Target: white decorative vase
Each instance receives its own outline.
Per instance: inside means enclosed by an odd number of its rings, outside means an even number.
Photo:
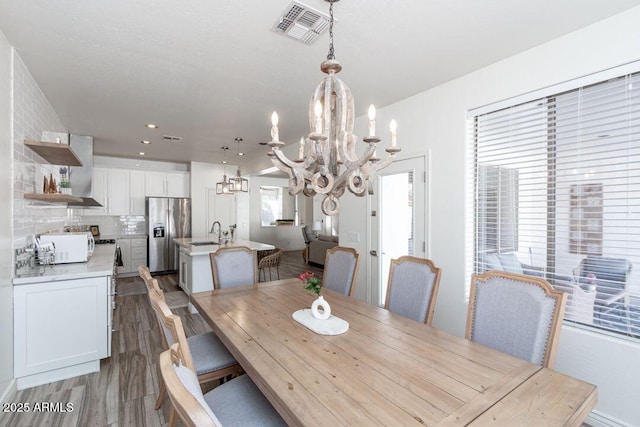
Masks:
[[[311,312],[313,316],[317,319],[322,320],[327,320],[331,315],[331,309],[329,303],[325,300],[324,300],[323,296],[319,296],[311,305]],[[319,310],[320,307],[323,310]]]

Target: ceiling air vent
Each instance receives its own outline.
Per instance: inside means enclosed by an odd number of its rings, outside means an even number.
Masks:
[[[310,45],[329,27],[330,17],[326,14],[321,12],[299,2],[293,0],[281,15],[272,28],[273,31],[306,44]]]
[[[164,141],[169,142],[179,142],[183,139],[182,137],[166,135],[163,135],[162,138]]]

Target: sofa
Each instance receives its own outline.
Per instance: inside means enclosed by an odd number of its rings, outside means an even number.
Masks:
[[[528,265],[520,262],[515,252],[509,252],[505,253],[493,253],[485,254],[481,262],[482,267],[482,271],[495,270],[503,271],[517,274],[521,274],[540,277],[544,277],[544,268]]]
[[[326,251],[338,245],[338,236],[332,236],[321,234],[319,234],[317,238],[310,241],[308,245],[308,252],[307,261],[314,264],[324,266]]]

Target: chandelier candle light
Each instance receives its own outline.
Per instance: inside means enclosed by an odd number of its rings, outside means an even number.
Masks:
[[[340,0],[324,0],[330,3],[330,24],[329,28],[330,44],[327,60],[321,63],[321,71],[327,75],[315,90],[309,105],[309,124],[311,132],[306,139],[301,137],[298,158],[293,161],[287,158],[281,149],[286,144],[279,140],[278,116],[275,110],[271,117],[271,150],[269,154],[274,165],[289,175],[289,194],[294,195],[301,193],[309,197],[324,193],[322,211],[327,215],[332,216],[339,213],[339,199],[344,193],[346,188],[355,195],[360,197],[373,193],[373,174],[392,163],[400,149],[397,145],[397,125],[394,119],[390,123],[391,143],[385,150],[389,155],[382,162],[377,156],[376,146],[380,139],[375,133],[375,107],[371,105],[368,111],[369,124],[368,129],[369,135],[362,140],[367,146],[364,153],[359,157],[356,153],[357,136],[353,134],[355,114],[353,98],[351,92],[344,82],[335,76],[342,68],[341,64],[335,60],[333,42],[333,5]],[[308,146],[308,152],[306,158],[303,153]]]

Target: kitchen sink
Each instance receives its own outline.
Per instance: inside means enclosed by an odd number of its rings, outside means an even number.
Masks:
[[[192,242],[191,245],[196,246],[214,245],[218,245],[218,243],[213,241],[205,241],[201,242]]]

